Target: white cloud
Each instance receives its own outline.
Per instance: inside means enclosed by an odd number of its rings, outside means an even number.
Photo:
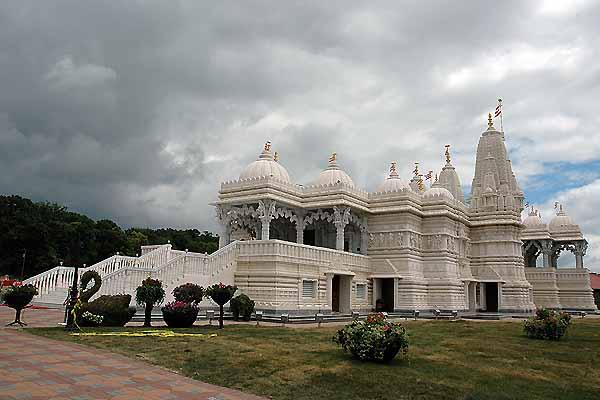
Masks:
[[[561,45],[548,48],[538,48],[526,43],[512,43],[503,49],[498,50],[493,53],[486,53],[473,64],[463,66],[448,74],[446,80],[446,87],[453,90],[464,89],[470,86],[476,85],[496,83],[516,75],[544,71],[554,71],[568,75],[573,74],[584,59],[585,49],[571,44],[567,46]]]
[[[117,77],[116,72],[112,69],[101,65],[89,64],[84,64],[76,65],[70,56],[65,56],[50,68],[46,75],[46,79],[51,83],[52,87],[65,90],[77,88],[88,88],[103,85],[115,81]]]

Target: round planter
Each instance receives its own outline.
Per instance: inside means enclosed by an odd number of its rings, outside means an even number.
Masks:
[[[198,308],[185,312],[177,312],[162,310],[163,318],[168,327],[175,328],[187,328],[192,326],[196,320],[198,313]]]

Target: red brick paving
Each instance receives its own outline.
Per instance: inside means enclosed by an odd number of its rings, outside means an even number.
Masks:
[[[212,385],[184,377],[164,369],[108,352],[76,344],[53,340],[28,334],[21,329],[7,328],[0,331],[0,400],[90,400],[94,399],[129,400],[139,399],[144,400],[258,400],[262,398],[234,390]],[[55,326],[63,319],[63,311],[54,309],[44,310],[27,309],[21,319],[33,326]],[[0,306],[0,322],[4,325],[14,319],[14,310]]]

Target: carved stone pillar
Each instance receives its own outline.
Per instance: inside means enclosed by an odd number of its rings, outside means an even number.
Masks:
[[[259,200],[259,205],[257,209],[259,219],[261,223],[261,240],[269,240],[270,236],[270,223],[275,215],[275,201],[271,200]]]
[[[362,226],[360,229],[361,233],[361,254],[366,255],[368,254],[369,234],[366,226]]]
[[[543,257],[543,266],[544,268],[548,268],[552,267],[552,263],[553,245],[551,240],[541,240],[540,242],[541,246],[541,250]]]
[[[219,238],[219,249],[225,246],[230,243],[231,227],[231,219],[228,212],[229,210],[226,208],[218,205],[216,208],[217,219],[219,223],[220,227]]]
[[[296,212],[296,243],[301,244],[303,244],[304,234],[305,222],[304,217],[304,213],[302,212]]]
[[[586,254],[587,248],[588,245],[586,241],[579,241],[581,242],[576,242],[574,248],[574,252],[576,260],[576,268],[584,268],[583,262],[583,258]]]
[[[334,205],[334,225],[336,228],[336,249],[343,251],[344,249],[344,230],[346,226],[349,222],[350,214],[350,208],[348,207],[339,208]]]

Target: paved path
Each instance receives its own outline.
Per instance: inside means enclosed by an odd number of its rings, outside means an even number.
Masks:
[[[258,400],[262,398],[194,380],[149,364],[105,351],[72,343],[52,340],[27,333],[25,329],[8,328],[0,330],[0,400],[90,400],[94,399],[129,400],[137,399],[144,400]],[[62,310],[43,310],[27,309],[22,319],[32,326],[56,326],[62,319]],[[3,326],[14,318],[14,311],[5,307],[0,307],[0,321]]]

